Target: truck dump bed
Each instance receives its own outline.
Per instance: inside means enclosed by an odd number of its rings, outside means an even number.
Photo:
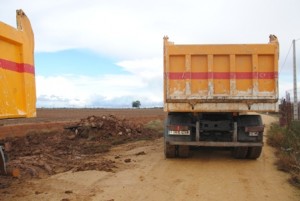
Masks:
[[[17,10],[17,29],[4,23],[0,22],[0,119],[7,118],[28,117],[32,117],[36,116],[36,96],[35,81],[34,58],[34,38],[30,22],[22,10]]]
[[[258,111],[277,111],[278,89],[278,50],[279,46],[276,36],[270,35],[270,43],[266,44],[243,44],[221,45],[177,45],[168,41],[168,37],[164,37],[164,98],[165,104],[163,109],[167,112],[235,112]]]

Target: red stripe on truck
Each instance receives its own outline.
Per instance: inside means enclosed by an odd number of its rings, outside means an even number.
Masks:
[[[191,79],[273,79],[278,78],[278,73],[276,72],[230,72],[232,73],[226,72],[177,72],[169,72],[167,73],[166,74],[168,79],[172,80]]]
[[[0,68],[7,70],[13,71],[21,73],[26,73],[35,74],[35,70],[33,65],[28,64],[24,63],[18,63],[3,59],[0,59]]]

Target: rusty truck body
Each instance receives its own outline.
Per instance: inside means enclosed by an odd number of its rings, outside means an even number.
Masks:
[[[21,118],[36,117],[36,96],[35,79],[34,56],[34,37],[30,22],[25,13],[21,10],[17,10],[17,28],[12,27],[0,21],[0,119],[15,118]],[[5,172],[5,154],[3,150],[3,146],[0,145],[0,172]],[[0,136],[1,139],[4,136]]]
[[[263,145],[263,136],[264,126],[262,122],[261,116],[256,113],[250,115],[249,112],[270,112],[277,111],[278,91],[278,63],[279,45],[276,36],[270,34],[270,41],[266,44],[238,44],[216,45],[179,45],[169,41],[168,37],[164,37],[164,111],[168,113],[166,121],[164,138],[166,158],[179,157],[188,157],[190,146],[231,147],[234,158],[244,158],[255,159],[259,157],[261,153]]]

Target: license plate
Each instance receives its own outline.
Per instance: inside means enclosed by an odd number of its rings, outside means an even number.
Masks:
[[[249,136],[254,137],[258,136],[259,132],[249,132]]]
[[[190,131],[188,130],[186,131],[169,131],[169,135],[190,135]]]

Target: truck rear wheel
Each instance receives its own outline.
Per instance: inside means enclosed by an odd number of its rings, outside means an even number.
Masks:
[[[8,160],[8,156],[7,158],[6,152],[5,154],[2,148],[2,146],[0,146],[0,175],[5,175],[7,173],[6,170],[6,163]]]
[[[165,142],[164,146],[165,156],[167,158],[175,158],[176,156],[176,147],[175,145],[171,145]]]
[[[249,159],[256,159],[260,156],[262,151],[262,147],[261,146],[259,147],[249,147],[248,149],[247,156],[245,156]]]
[[[181,145],[179,145],[178,148],[178,156],[182,158],[186,158],[189,157],[189,146]]]
[[[234,158],[239,159],[245,159],[247,155],[248,151],[248,147],[236,147],[234,148],[233,149],[232,154]]]

